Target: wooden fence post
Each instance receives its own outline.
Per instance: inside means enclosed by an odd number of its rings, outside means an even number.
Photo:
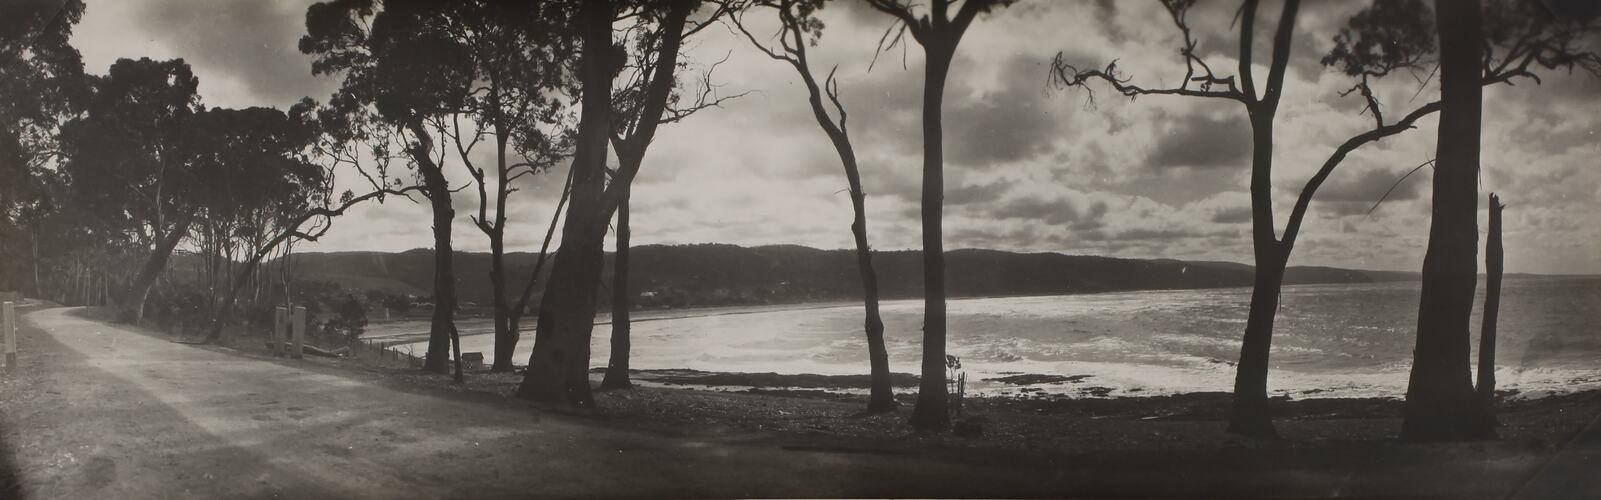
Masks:
[[[9,301],[3,303],[3,314],[3,326],[0,326],[4,331],[5,366],[9,369],[15,368],[18,362],[17,358],[16,339],[17,334],[16,319],[14,303]]]
[[[307,312],[305,307],[295,307],[293,315],[291,338],[292,345],[291,356],[294,359],[303,359],[303,348],[305,337],[305,331],[307,323]]]

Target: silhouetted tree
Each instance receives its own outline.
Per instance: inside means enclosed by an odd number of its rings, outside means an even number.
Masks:
[[[1469,324],[1477,278],[1477,181],[1480,163],[1480,136],[1482,113],[1481,61],[1484,57],[1482,12],[1478,0],[1436,0],[1436,18],[1441,48],[1439,64],[1442,106],[1434,168],[1432,220],[1422,273],[1422,287],[1417,338],[1401,436],[1404,440],[1430,441],[1485,437],[1482,420],[1477,418],[1470,363]]]
[[[511,331],[520,333],[520,324],[531,300],[537,283],[545,265],[549,259],[549,246],[554,237],[556,228],[560,222],[563,211],[570,197],[574,171],[569,167],[568,175],[563,182],[563,189],[546,229],[535,263],[516,304],[511,310],[508,322]]]
[[[588,379],[589,341],[595,309],[595,292],[601,269],[602,245],[606,220],[604,207],[606,151],[612,112],[610,100],[613,75],[619,70],[611,29],[619,7],[610,1],[580,2],[574,24],[579,33],[581,55],[577,74],[581,88],[580,115],[571,170],[570,203],[563,228],[563,236],[539,309],[535,343],[525,376],[516,394],[521,398],[550,401],[562,400],[587,407],[593,403]]]
[[[1284,3],[1273,39],[1266,88],[1259,96],[1253,74],[1255,25],[1258,8],[1257,0],[1246,0],[1241,8],[1238,22],[1240,27],[1237,75],[1221,78],[1195,51],[1197,43],[1190,33],[1187,16],[1194,0],[1167,0],[1162,2],[1184,38],[1180,53],[1185,59],[1186,73],[1177,88],[1149,89],[1131,84],[1118,73],[1114,62],[1104,69],[1081,70],[1065,62],[1059,53],[1053,65],[1056,83],[1069,86],[1082,85],[1092,79],[1104,80],[1124,95],[1164,94],[1233,100],[1243,104],[1249,117],[1252,133],[1250,190],[1255,279],[1234,390],[1234,407],[1229,426],[1229,431],[1257,437],[1273,437],[1277,434],[1268,417],[1266,394],[1267,363],[1274,316],[1278,306],[1279,289],[1287,259],[1287,246],[1277,238],[1273,225],[1271,180],[1273,143],[1273,122],[1279,105],[1299,0],[1289,0]]]
[[[799,75],[808,93],[808,101],[814,117],[829,139],[840,158],[845,174],[852,203],[853,219],[850,227],[854,238],[858,269],[863,293],[864,309],[864,330],[867,340],[870,365],[870,395],[867,409],[871,412],[893,411],[898,405],[893,394],[887,350],[884,341],[884,326],[879,311],[879,289],[866,229],[865,192],[862,186],[856,155],[846,127],[847,114],[840,101],[837,82],[832,69],[820,85],[813,74],[807,52],[807,45],[816,45],[824,25],[814,14],[824,6],[823,0],[760,0],[752,4],[775,9],[781,27],[775,37],[778,41],[778,49],[770,48],[747,29],[741,17],[733,17],[734,23],[753,45],[771,58],[788,63]],[[824,94],[838,116],[837,121],[824,104]]]
[[[242,257],[255,253],[271,235],[280,231],[279,226],[305,210],[321,190],[324,179],[323,171],[302,157],[313,136],[310,127],[306,125],[312,104],[308,101],[296,105],[289,114],[270,108],[225,109],[216,108],[196,114],[182,130],[181,139],[186,160],[193,166],[196,184],[206,187],[196,191],[197,221],[191,225],[191,239],[206,257],[205,278],[208,298],[214,303],[235,278],[236,262]],[[255,272],[238,275],[242,281],[254,281]]]
[[[474,87],[463,102],[464,107],[453,115],[446,134],[477,186],[479,206],[471,221],[489,238],[491,261],[490,277],[495,326],[495,344],[491,371],[503,372],[512,370],[513,354],[519,335],[511,326],[512,306],[506,284],[504,236],[508,217],[505,205],[517,179],[543,172],[565,154],[570,138],[563,132],[564,103],[558,92],[566,83],[565,62],[570,52],[561,33],[566,16],[557,3],[476,1],[438,2],[419,14],[424,28],[460,45],[469,62]],[[486,169],[473,162],[471,151],[486,136],[493,138],[495,155],[492,192]],[[460,120],[464,114],[472,123],[472,131],[464,131]],[[522,159],[514,163],[509,156],[514,153]]]
[[[868,0],[872,7],[895,18],[925,50],[925,65],[922,126],[924,148],[921,210],[925,297],[925,320],[919,396],[909,423],[920,431],[944,430],[950,426],[945,375],[947,324],[942,220],[943,216],[943,160],[942,105],[946,79],[959,41],[979,14],[1010,4],[1011,0],[965,0],[952,16],[953,0],[933,0],[920,18],[911,3],[899,0]]]
[[[1059,85],[1080,86],[1093,79],[1105,82],[1125,96],[1163,94],[1230,99],[1244,104],[1251,119],[1253,138],[1251,187],[1253,243],[1256,259],[1256,277],[1237,373],[1230,431],[1257,437],[1276,437],[1267,408],[1266,384],[1272,331],[1284,270],[1315,193],[1350,153],[1367,144],[1409,130],[1420,119],[1441,109],[1440,101],[1417,106],[1395,122],[1388,122],[1369,81],[1403,69],[1416,69],[1425,63],[1434,47],[1427,7],[1419,0],[1389,2],[1379,2],[1353,16],[1335,40],[1336,46],[1321,62],[1357,79],[1357,84],[1341,95],[1357,95],[1365,100],[1364,111],[1374,118],[1374,126],[1343,141],[1304,185],[1280,236],[1274,234],[1271,198],[1272,119],[1276,109],[1293,30],[1294,2],[1286,3],[1275,38],[1267,92],[1256,99],[1249,69],[1253,39],[1256,2],[1246,1],[1241,11],[1240,67],[1236,76],[1220,77],[1195,53],[1197,43],[1185,16],[1194,2],[1175,1],[1163,2],[1184,38],[1180,53],[1185,59],[1187,72],[1179,88],[1151,89],[1134,85],[1111,64],[1102,69],[1082,70],[1068,64],[1059,53],[1053,64],[1053,80]],[[1533,76],[1528,65],[1568,45],[1535,37],[1511,36],[1492,43],[1505,46],[1506,60],[1488,61],[1484,85],[1506,82],[1516,76]],[[1536,32],[1525,26],[1518,33]],[[1571,33],[1556,38],[1571,39]]]
[[[1458,97],[1459,112],[1441,114],[1434,183],[1434,215],[1424,273],[1417,348],[1408,393],[1407,416],[1402,433],[1403,439],[1425,441],[1490,437],[1493,431],[1475,403],[1471,374],[1469,317],[1476,285],[1478,142],[1481,90],[1467,90],[1526,78],[1541,83],[1536,70],[1581,70],[1601,76],[1601,57],[1590,43],[1598,32],[1593,12],[1579,16],[1560,16],[1549,7],[1565,5],[1527,0],[1494,0],[1483,4],[1441,4],[1456,12],[1479,9],[1483,15],[1439,21],[1421,0],[1406,2],[1378,2],[1352,19],[1323,63],[1338,66],[1348,75],[1379,76],[1401,68],[1420,70],[1431,64],[1430,53],[1396,49],[1398,36],[1423,40],[1417,44],[1427,47],[1436,27],[1442,30],[1459,28],[1470,32],[1454,40],[1440,37],[1441,104]],[[1459,65],[1447,75],[1447,58]],[[1377,109],[1376,103],[1369,97],[1369,109]],[[1460,21],[1481,27],[1457,26]]]
[[[89,93],[80,54],[69,43],[73,27],[81,18],[84,6],[80,0],[20,0],[0,5],[0,289],[30,290],[37,294],[41,292],[39,243],[43,221],[57,206],[52,197],[52,183],[61,178],[50,171],[59,157],[57,138],[60,122],[80,112]],[[32,274],[24,288],[24,277]]]
[[[1480,407],[1480,416],[1485,420],[1484,427],[1492,433],[1498,424],[1495,414],[1495,363],[1498,313],[1503,273],[1504,251],[1502,243],[1502,213],[1505,206],[1493,192],[1489,197],[1488,231],[1485,260],[1487,289],[1482,314],[1476,391]]]
[[[588,382],[589,346],[597,303],[595,295],[604,263],[603,240],[611,215],[623,204],[656,129],[667,115],[684,38],[712,23],[710,19],[687,29],[687,18],[700,5],[700,0],[674,0],[636,5],[606,1],[582,1],[575,20],[581,51],[578,74],[581,91],[581,116],[577,133],[568,211],[563,228],[563,235],[540,305],[535,344],[524,379],[516,392],[520,398],[544,401],[562,401],[581,406],[593,405],[592,390]],[[611,25],[621,15],[645,23],[648,40],[639,41],[655,55],[646,56],[650,66],[636,65],[645,88],[637,112],[615,113],[613,80],[630,61],[613,39]],[[606,155],[608,141],[616,147],[620,165],[607,180]]]
[[[445,126],[441,119],[463,109],[472,92],[474,69],[469,49],[447,34],[427,29],[426,16],[438,3],[424,0],[334,0],[313,4],[307,11],[307,33],[300,41],[300,51],[314,56],[313,74],[343,74],[341,92],[353,100],[376,107],[378,117],[406,139],[405,151],[420,178],[421,192],[429,201],[433,212],[432,222],[435,247],[434,308],[429,342],[423,370],[443,373],[449,369],[449,350],[459,337],[454,321],[456,294],[451,226],[455,214],[449,181],[444,172],[445,149],[437,145],[433,135]]]
[[[615,129],[610,140],[619,160],[619,172],[638,172],[659,125],[680,121],[703,109],[720,106],[722,102],[745,94],[716,97],[712,76],[718,63],[712,64],[702,76],[700,92],[689,100],[682,91],[679,77],[687,62],[665,60],[661,44],[669,29],[675,29],[669,23],[647,20],[644,30],[625,32],[624,47],[630,47],[622,81],[613,92],[613,122]],[[632,294],[628,279],[630,229],[628,209],[632,192],[631,179],[623,184],[613,183],[608,189],[615,188],[617,193],[616,212],[613,287],[611,352],[601,388],[607,390],[631,387],[629,368]],[[682,28],[681,38],[686,38],[720,17],[728,4],[718,2],[716,12],[699,24]],[[675,69],[662,64],[677,64]]]
[[[1436,441],[1494,437],[1492,408],[1475,400],[1470,373],[1469,347],[1471,304],[1476,286],[1477,206],[1482,96],[1479,86],[1469,85],[1476,78],[1483,84],[1506,82],[1519,75],[1541,82],[1531,69],[1582,68],[1594,75],[1601,75],[1601,58],[1592,42],[1598,31],[1594,8],[1580,16],[1560,17],[1551,8],[1566,5],[1560,2],[1542,3],[1526,0],[1488,1],[1481,11],[1477,1],[1435,3],[1441,42],[1440,66],[1442,97],[1447,109],[1442,111],[1433,192],[1433,216],[1424,264],[1417,338],[1401,436],[1404,441]],[[1484,389],[1493,393],[1493,379]]]
[[[169,256],[186,234],[200,207],[197,195],[204,190],[195,183],[195,171],[184,152],[181,135],[187,121],[200,110],[197,79],[182,59],[163,61],[120,59],[110,67],[109,75],[93,78],[94,91],[85,115],[62,126],[62,149],[65,157],[64,168],[80,204],[109,223],[119,225],[132,234],[148,254],[120,301],[124,319],[140,323],[149,291],[165,267]]]
[[[387,129],[374,127],[370,118],[363,118],[365,109],[337,95],[333,106],[321,107],[309,99],[303,99],[285,115],[274,110],[257,111],[256,118],[260,121],[243,130],[244,134],[270,134],[275,130],[281,134],[271,147],[245,153],[253,158],[233,158],[237,162],[266,164],[264,175],[282,177],[278,181],[259,180],[266,183],[282,182],[284,187],[263,189],[275,195],[264,203],[280,206],[274,213],[275,222],[264,232],[265,238],[244,260],[213,313],[205,341],[213,342],[219,339],[239,293],[249,281],[262,261],[279,249],[297,241],[316,241],[331,229],[334,218],[344,214],[349,208],[370,200],[384,201],[387,196],[406,196],[426,189],[422,186],[408,185],[388,176],[389,147],[396,139]],[[367,181],[371,190],[359,195],[348,189],[334,199],[335,183],[341,175],[358,175]]]
[[[631,233],[629,225],[629,200],[623,200],[617,211],[614,232],[613,281],[612,286],[610,354],[607,367],[600,386],[601,391],[632,388],[630,376],[631,336],[631,289],[629,285],[629,256]]]

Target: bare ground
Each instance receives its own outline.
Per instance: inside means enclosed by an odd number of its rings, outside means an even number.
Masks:
[[[902,423],[908,412],[860,416],[857,398],[811,392],[734,393],[670,388],[644,388],[600,394],[598,411],[535,407],[506,397],[518,375],[474,373],[465,387],[403,368],[335,359],[284,360],[248,351],[173,344],[166,337],[85,318],[80,310],[57,308],[29,312],[21,339],[22,367],[0,377],[0,447],[0,488],[12,475],[13,492],[36,498],[332,497],[379,498],[578,496],[772,497],[777,496],[1410,496],[1502,498],[1515,493],[1557,454],[1557,466],[1571,461],[1573,437],[1601,411],[1596,393],[1508,403],[1499,442],[1403,446],[1391,438],[1399,424],[1397,403],[1378,399],[1280,403],[1282,441],[1256,443],[1222,433],[1220,394],[1090,401],[974,400],[967,411],[985,420],[983,437],[915,436]]]

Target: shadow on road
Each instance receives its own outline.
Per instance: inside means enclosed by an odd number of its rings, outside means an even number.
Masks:
[[[0,497],[16,499],[22,498],[20,471],[16,466],[13,457],[13,449],[5,437],[10,426],[5,420],[3,416],[0,416]]]
[[[316,491],[271,463],[268,457],[234,445],[190,421],[143,388],[87,362],[87,358],[35,327],[24,318],[18,336],[20,368],[5,372],[0,394],[0,450],[0,498],[82,498],[161,497],[170,492],[185,491],[218,497],[301,496]]]

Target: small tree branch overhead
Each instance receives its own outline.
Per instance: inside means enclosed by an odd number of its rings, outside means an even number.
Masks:
[[[1180,54],[1184,60],[1186,71],[1178,86],[1169,88],[1148,88],[1130,83],[1133,79],[1118,72],[1116,59],[1100,69],[1080,68],[1065,59],[1065,52],[1058,52],[1052,61],[1050,72],[1051,82],[1060,88],[1082,88],[1093,105],[1093,89],[1086,84],[1098,80],[1110,85],[1120,94],[1132,98],[1142,95],[1179,95],[1183,96],[1228,99],[1248,105],[1255,101],[1254,83],[1249,72],[1251,24],[1255,15],[1255,0],[1249,0],[1240,8],[1245,20],[1241,32],[1241,73],[1237,76],[1222,77],[1216,74],[1208,63],[1196,53],[1198,42],[1192,33],[1187,16],[1194,1],[1165,0],[1163,4],[1171,21],[1181,34]],[[1236,77],[1244,83],[1243,91],[1236,83]]]

